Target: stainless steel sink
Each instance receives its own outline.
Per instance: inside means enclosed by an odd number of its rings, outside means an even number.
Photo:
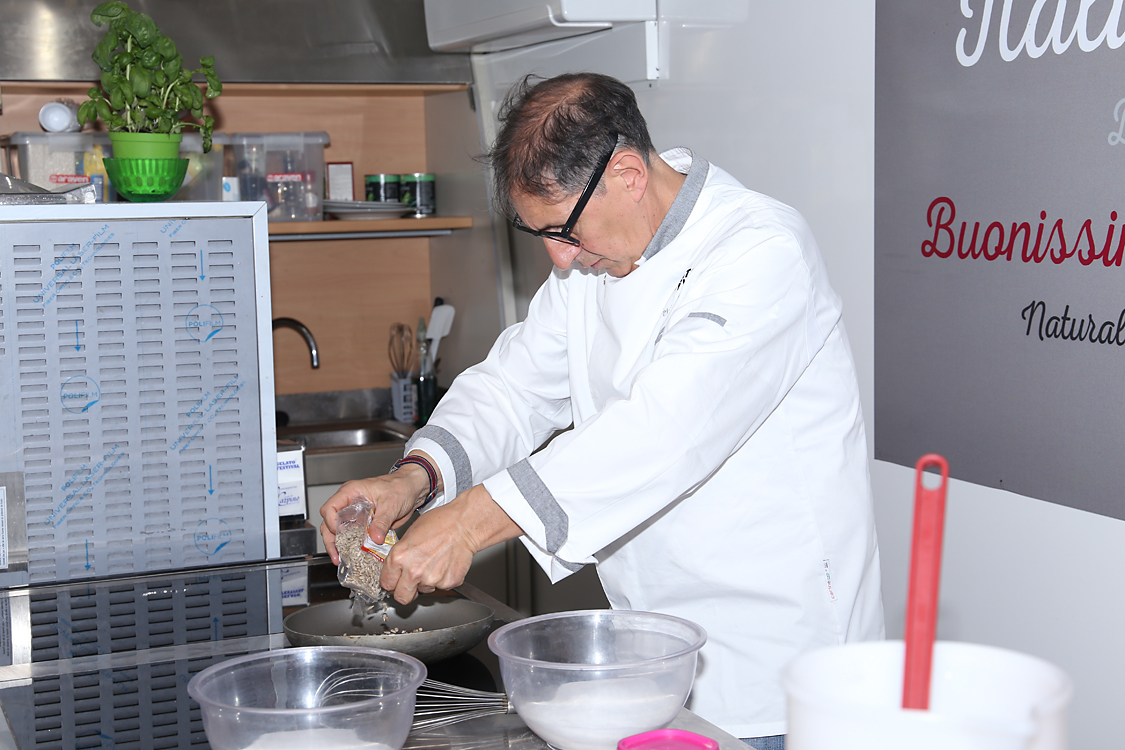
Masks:
[[[278,429],[279,439],[292,440],[306,445],[305,467],[308,486],[339,484],[349,480],[386,474],[395,462],[403,456],[405,443],[415,428],[392,421],[374,420],[370,422],[348,425],[295,425]]]
[[[413,432],[414,427],[389,420],[369,420],[365,421],[338,423],[325,423],[314,425],[294,425],[278,428],[278,438],[297,442],[305,446],[307,453],[352,448],[366,448],[387,447],[383,444],[403,445]]]
[[[289,423],[278,428],[278,438],[303,444],[306,449],[306,479],[309,486],[338,484],[349,480],[385,474],[403,454],[405,443],[416,429],[411,425],[378,416],[391,414],[389,388],[281,395],[276,397],[277,412]]]

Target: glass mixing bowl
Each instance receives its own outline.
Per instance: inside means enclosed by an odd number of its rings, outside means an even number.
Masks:
[[[689,621],[664,614],[621,610],[593,610],[543,615],[513,622],[495,631],[488,639],[489,648],[498,656],[507,696],[523,721],[546,742],[560,750],[614,750],[622,738],[665,726],[675,718],[687,699],[694,680],[698,651],[706,641],[705,629]]]
[[[212,750],[347,750],[361,747],[370,750],[400,750],[411,728],[417,690],[427,674],[422,662],[406,654],[371,648],[315,646],[271,651],[234,658],[211,666],[194,676],[188,684],[188,695],[200,704],[205,733]]]

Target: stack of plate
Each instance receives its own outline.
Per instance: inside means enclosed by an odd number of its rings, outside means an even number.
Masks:
[[[344,220],[398,218],[407,213],[413,214],[413,209],[409,206],[397,201],[361,201],[325,200],[323,205],[325,213]]]

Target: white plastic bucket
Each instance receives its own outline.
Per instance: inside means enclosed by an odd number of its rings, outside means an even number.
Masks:
[[[935,642],[929,711],[901,709],[905,644],[901,640],[850,644],[806,653],[792,661],[781,674],[788,703],[787,750],[1020,750],[1066,750],[1066,709],[1072,693],[1071,681],[1060,669],[1041,659],[995,647],[955,642]]]

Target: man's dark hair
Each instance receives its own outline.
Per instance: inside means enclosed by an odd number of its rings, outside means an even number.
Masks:
[[[628,86],[614,78],[597,73],[571,73],[548,79],[533,75],[526,76],[509,91],[499,113],[500,132],[486,159],[493,169],[495,194],[498,210],[510,217],[515,215],[511,202],[512,193],[520,193],[554,202],[581,192],[605,151],[609,133],[618,132],[618,148],[629,148],[642,154],[647,165],[653,148],[645,120],[639,110],[634,93]]]

